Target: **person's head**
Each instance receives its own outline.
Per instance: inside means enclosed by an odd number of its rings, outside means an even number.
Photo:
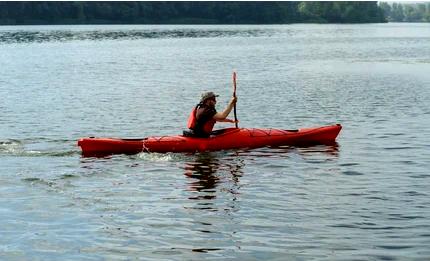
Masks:
[[[215,106],[216,102],[216,97],[220,96],[212,92],[206,92],[202,94],[201,97],[200,103],[209,105],[214,106]]]

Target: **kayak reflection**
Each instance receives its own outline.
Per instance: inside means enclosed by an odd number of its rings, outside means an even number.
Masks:
[[[304,156],[314,154],[318,154],[320,153],[327,156],[331,156],[335,158],[339,158],[339,144],[336,142],[334,142],[330,144],[320,145],[310,146],[306,146],[296,147],[296,149],[300,154]]]
[[[306,159],[307,158],[312,158],[316,156],[321,155],[322,157],[323,158],[327,160],[336,159],[339,157],[339,145],[336,141],[332,143],[316,145],[301,146],[289,147],[281,147],[277,149],[274,150],[274,153],[280,153],[293,152],[297,153]]]
[[[198,153],[193,155],[193,160],[186,162],[184,168],[185,172],[184,175],[190,179],[188,183],[188,190],[191,192],[195,192],[188,199],[195,200],[211,200],[216,198],[219,191],[226,191],[233,196],[233,200],[235,200],[238,193],[239,183],[239,179],[242,174],[243,161],[236,157],[232,158],[232,157],[219,156],[218,153]],[[212,202],[205,202],[200,205],[199,208],[204,208],[211,209]],[[218,189],[218,185],[223,188]]]
[[[326,160],[331,160],[339,158],[339,145],[336,141],[332,143],[322,144],[316,145],[308,144],[310,145],[292,146],[264,147],[264,148],[249,150],[238,150],[237,152],[238,156],[244,157],[267,158],[283,158],[292,154],[297,154],[301,156],[306,159],[320,156]]]

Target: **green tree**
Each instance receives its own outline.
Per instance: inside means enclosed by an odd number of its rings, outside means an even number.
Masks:
[[[391,16],[392,17],[394,21],[403,22],[405,18],[403,8],[403,4],[393,3],[392,9]]]
[[[429,22],[430,22],[430,3],[427,3],[426,7],[426,11],[424,15],[424,21]]]
[[[391,17],[391,12],[392,10],[391,5],[385,2],[381,2],[383,3],[380,3],[380,8],[381,8],[383,12],[385,17],[386,17],[390,22],[392,18]]]

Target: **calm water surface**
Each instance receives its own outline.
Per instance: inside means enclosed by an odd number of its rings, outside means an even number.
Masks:
[[[359,25],[193,26],[0,26],[0,260],[363,260],[430,260],[430,254],[430,24],[368,24]],[[336,146],[289,147],[193,154],[140,154],[132,156],[119,155],[105,158],[82,158],[76,144],[77,138],[89,136],[139,137],[176,134],[185,128],[187,116],[202,91],[211,90],[220,94],[218,105],[222,110],[231,95],[231,72],[238,71],[238,117],[242,127],[271,127],[288,129],[336,123],[344,125]]]

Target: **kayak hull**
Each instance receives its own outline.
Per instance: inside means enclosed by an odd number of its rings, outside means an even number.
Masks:
[[[142,139],[99,138],[82,138],[78,140],[78,145],[81,149],[84,155],[134,154],[144,152],[156,152],[160,153],[173,152],[196,152],[254,148],[269,146],[296,145],[301,144],[320,144],[333,143],[338,135],[342,127],[340,124],[311,128],[304,128],[296,130],[268,129],[236,128],[232,128],[222,129],[220,134],[207,138],[187,137],[181,135],[171,136],[155,136]]]

